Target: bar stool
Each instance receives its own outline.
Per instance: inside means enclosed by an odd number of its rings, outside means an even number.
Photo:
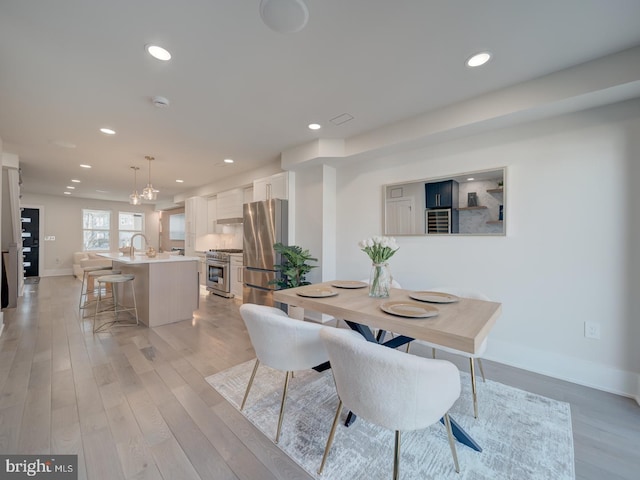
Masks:
[[[97,281],[99,285],[93,324],[93,333],[97,333],[102,331],[115,324],[119,324],[122,326],[135,326],[139,324],[135,293],[134,283],[135,275],[131,274],[108,274],[97,277]],[[131,284],[131,293],[133,300],[133,306],[123,306],[118,299],[118,285],[123,284],[123,290],[126,283]],[[103,301],[102,296],[102,289],[104,285],[105,291],[107,286],[111,286],[113,303],[107,308],[100,310],[100,303]],[[113,320],[107,321],[96,327],[98,315],[109,313],[113,315]],[[135,316],[135,324],[131,321],[118,319],[121,313],[132,312]]]
[[[88,273],[101,270],[110,270],[113,268],[105,267],[93,266],[95,267],[83,267],[83,276],[81,288],[80,293],[79,306],[79,310],[82,310],[84,308],[83,303],[84,298],[86,302],[87,289],[88,289],[87,279]]]
[[[87,267],[83,275],[83,284],[81,288],[79,311],[85,310],[93,307],[97,299],[99,286],[96,286],[96,279],[101,276],[112,274],[120,274],[120,270],[115,270],[111,267]],[[86,317],[86,314],[81,317]]]

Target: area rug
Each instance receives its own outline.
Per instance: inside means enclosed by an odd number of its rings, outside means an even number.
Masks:
[[[449,413],[466,430],[484,450],[477,452],[460,443],[456,443],[461,472],[456,475],[445,429],[439,422],[425,430],[403,433],[401,440],[401,476],[403,480],[447,479],[472,480],[528,480],[570,480],[575,478],[573,443],[570,408],[567,404],[488,380],[478,386],[480,411],[478,419],[474,419],[468,374],[461,373],[462,395]],[[329,480],[388,479],[392,477],[394,433],[359,419],[348,429],[342,425],[346,416],[345,410],[323,473],[317,474],[338,401],[330,370],[323,372],[306,371],[296,373],[290,384],[279,447],[314,478]],[[275,435],[285,373],[260,365],[243,414],[272,441]],[[250,361],[206,378],[207,382],[238,409],[255,361]]]

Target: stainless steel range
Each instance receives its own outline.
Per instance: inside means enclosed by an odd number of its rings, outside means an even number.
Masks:
[[[208,290],[215,294],[228,298],[234,297],[230,290],[230,253],[242,253],[241,249],[217,249],[206,252],[206,286]]]

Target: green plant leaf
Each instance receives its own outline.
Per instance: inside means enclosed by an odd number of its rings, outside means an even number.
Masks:
[[[317,258],[312,257],[309,251],[300,247],[295,245],[287,246],[277,242],[274,246],[274,250],[278,253],[282,255],[283,263],[275,266],[276,271],[279,273],[279,277],[275,280],[268,282],[271,284],[275,284],[280,288],[293,288],[299,286],[308,285],[311,283],[305,280],[305,275],[318,266],[308,264],[307,262],[317,261]]]

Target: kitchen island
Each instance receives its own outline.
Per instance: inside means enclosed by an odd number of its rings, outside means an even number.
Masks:
[[[113,270],[119,270],[124,274],[135,274],[134,284],[139,321],[151,328],[184,320],[190,320],[198,306],[199,299],[198,258],[163,253],[151,258],[142,253],[131,256],[117,252],[99,254],[113,261]],[[126,304],[133,304],[130,288],[125,288],[120,291],[122,302]]]

